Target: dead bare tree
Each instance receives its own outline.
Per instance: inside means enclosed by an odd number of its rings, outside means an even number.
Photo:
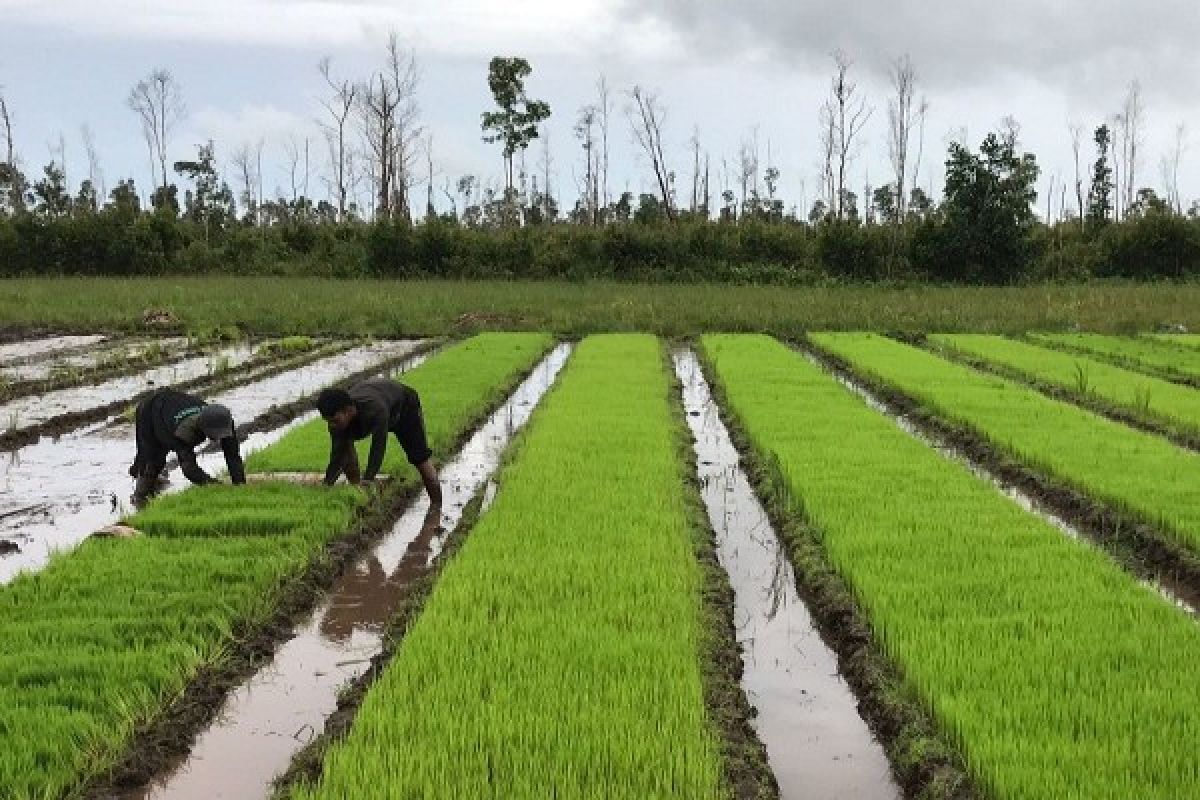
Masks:
[[[257,172],[255,150],[261,148],[261,139],[258,144],[253,146],[245,141],[237,147],[231,155],[230,162],[241,182],[242,186],[240,197],[244,210],[244,219],[253,224],[258,225],[258,194],[256,180]]]
[[[759,167],[758,153],[756,144],[749,139],[743,139],[739,146],[738,157],[738,178],[740,189],[740,209],[739,216],[745,216],[747,210],[748,200],[752,193]]]
[[[700,155],[701,149],[698,126],[694,126],[693,133],[688,142],[690,148],[692,152],[693,168],[691,200],[691,211],[696,212],[699,207],[700,181]]]
[[[873,112],[858,91],[857,84],[850,80],[849,73],[852,63],[845,53],[839,50],[832,54],[835,70],[831,83],[831,92],[829,103],[831,107],[832,131],[836,164],[837,203],[836,212],[839,219],[844,218],[845,208],[846,178],[849,167],[855,155],[855,143]]]
[[[822,157],[819,169],[819,179],[820,189],[818,193],[824,195],[828,213],[833,214],[837,207],[837,183],[835,175],[836,125],[836,111],[831,101],[827,100],[822,104],[818,117],[819,127],[819,139]]]
[[[627,108],[627,114],[635,141],[649,159],[660,193],[665,212],[670,220],[676,219],[671,186],[673,177],[667,166],[663,145],[663,127],[665,116],[665,110],[660,103],[656,93],[646,91],[642,86],[635,85],[628,93],[633,105]]]
[[[331,184],[336,200],[339,221],[345,219],[348,191],[348,163],[350,146],[348,140],[348,122],[356,104],[358,88],[351,80],[333,77],[331,58],[325,57],[318,63],[318,68],[332,94],[320,101],[328,118],[317,121],[324,134],[329,147],[332,176]]]
[[[375,74],[358,89],[361,130],[371,164],[370,171],[375,184],[376,214],[382,216],[395,216],[412,219],[408,197],[409,191],[417,182],[416,167],[423,132],[418,123],[419,113],[416,97],[419,75],[414,55],[401,45],[398,35],[393,31],[388,37],[385,69]]]
[[[542,143],[539,160],[539,166],[543,180],[541,197],[543,214],[546,221],[550,221],[555,207],[551,179],[552,175],[553,163],[550,134],[548,126],[539,133],[539,138]]]
[[[600,154],[597,152],[596,129],[598,110],[596,106],[587,105],[580,108],[574,129],[575,135],[584,151],[585,165],[583,182],[580,193],[586,214],[593,224],[598,224],[597,193]]]
[[[1187,131],[1185,123],[1179,122],[1175,129],[1175,135],[1172,149],[1169,155],[1162,158],[1160,164],[1167,201],[1177,213],[1182,213],[1182,200],[1179,185],[1179,175],[1184,154],[1187,148]]]
[[[1127,137],[1125,116],[1119,112],[1111,117],[1111,124],[1114,134],[1110,141],[1109,147],[1113,178],[1113,220],[1119,222],[1121,218],[1121,214],[1124,197],[1123,188],[1124,169],[1123,160],[1126,150],[1124,143]]]
[[[128,105],[139,117],[153,166],[156,161],[159,168],[158,178],[154,177],[152,165],[152,181],[161,180],[156,186],[166,186],[168,181],[167,168],[167,151],[169,147],[169,135],[186,114],[181,88],[168,69],[159,68],[151,72],[149,76],[136,84],[131,90],[127,100]]]
[[[926,125],[930,103],[925,97],[922,97],[918,107],[917,115],[919,120],[918,131],[918,146],[915,164],[914,165],[912,186],[915,188],[919,186],[919,178],[923,156],[926,129]]]
[[[3,87],[0,85],[0,123],[3,127],[5,142],[5,158],[4,163],[15,169],[16,163],[15,148],[12,129],[12,121],[8,105],[5,97],[3,93]]]
[[[888,143],[889,158],[893,168],[896,191],[896,218],[902,223],[906,217],[907,196],[906,192],[909,143],[916,116],[914,105],[914,93],[917,76],[910,58],[907,54],[892,63],[888,74],[894,94],[888,101],[889,138]]]
[[[1084,191],[1080,163],[1080,154],[1082,142],[1083,130],[1082,125],[1069,121],[1068,125],[1071,141],[1074,163],[1074,187],[1077,204],[1078,219],[1081,227],[1085,224]]]
[[[88,163],[88,179],[98,198],[104,198],[107,194],[93,132],[87,124],[83,124],[80,129],[80,133]]]
[[[1137,193],[1136,179],[1138,164],[1138,153],[1143,140],[1142,128],[1144,112],[1144,106],[1142,100],[1140,82],[1135,79],[1129,85],[1121,114],[1124,123],[1122,127],[1125,169],[1125,205],[1127,209],[1133,205]]]
[[[300,163],[302,157],[298,141],[294,135],[290,135],[283,143],[283,147],[288,171],[292,204],[297,201],[299,194],[299,185],[298,174],[300,170]],[[307,138],[305,144],[307,148]]]
[[[609,129],[612,106],[611,93],[605,76],[601,75],[597,82],[597,89],[598,101],[596,107],[599,126],[600,148],[600,154],[598,167],[600,188],[598,195],[603,204],[604,209],[608,207],[611,201],[608,185],[609,163]]]

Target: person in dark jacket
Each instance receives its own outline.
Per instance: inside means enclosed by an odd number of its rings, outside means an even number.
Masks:
[[[128,474],[137,480],[133,496],[134,505],[141,505],[155,493],[168,453],[175,452],[184,476],[195,485],[217,482],[197,464],[195,448],[210,439],[220,444],[232,483],[245,484],[245,473],[231,412],[223,405],[206,403],[200,398],[171,389],[161,389],[154,392],[137,406],[135,418],[136,456]]]
[[[442,499],[440,484],[427,441],[419,395],[414,389],[391,380],[379,378],[360,382],[348,390],[326,389],[319,394],[316,406],[328,425],[331,438],[331,455],[324,479],[325,485],[334,485],[343,471],[351,484],[374,481],[383,462],[389,433],[394,433],[405,452],[408,460],[418,470],[433,507],[440,508]],[[370,436],[371,444],[365,471],[360,474],[354,442]]]

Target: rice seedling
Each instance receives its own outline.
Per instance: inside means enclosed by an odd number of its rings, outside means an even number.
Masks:
[[[998,336],[973,334],[938,334],[927,337],[935,344],[1000,367],[1028,379],[1068,389],[1078,394],[1092,397],[1145,418],[1158,421],[1170,429],[1186,432],[1200,431],[1200,392],[1190,388],[1115,366],[1106,362]]]
[[[1142,334],[1143,337],[1170,344],[1175,345],[1194,348],[1200,348],[1200,334],[1190,333],[1172,333],[1170,334]]]
[[[1192,550],[1200,550],[1200,503],[1196,502],[1196,487],[1200,478],[1200,455],[1177,447],[1162,437],[1135,430],[1073,405],[1049,398],[1026,386],[949,362],[938,356],[874,334],[844,334],[822,333],[809,336],[817,346],[842,358],[861,371],[908,394],[939,415],[978,432],[1018,460],[1117,507],[1133,512]]]
[[[1200,730],[1199,660],[1200,631],[1192,620],[1122,571],[1101,553],[1065,536],[1039,518],[1025,512],[963,466],[942,457],[878,413],[802,356],[763,336],[709,336],[702,339],[705,357],[756,457],[774,470],[790,513],[803,517],[856,597],[880,645],[962,757],[985,796],[1005,800],[1180,798],[1193,796],[1200,777],[1200,754],[1193,745]],[[935,357],[878,337],[819,337],[822,345],[908,376],[905,382],[947,390],[963,377],[913,368],[916,358],[937,362]],[[1058,420],[1014,406],[1010,417],[1036,416],[1035,424],[1054,432]]]
[[[1030,339],[1039,344],[1096,356],[1122,366],[1156,375],[1193,380],[1200,379],[1200,349],[1177,347],[1153,338],[1112,336],[1093,334],[1053,334],[1035,333],[1028,335]]]
[[[268,618],[280,600],[280,591],[323,555],[325,545],[348,530],[368,495],[355,487],[317,488],[279,482],[236,487],[221,485],[198,487],[159,499],[127,521],[147,535],[123,540],[94,540],[55,558],[41,572],[21,576],[0,591],[0,638],[6,645],[0,657],[0,786],[6,799],[29,800],[68,796],[118,760],[136,730],[168,708],[202,667],[227,661],[234,638]],[[439,359],[448,357],[454,370],[491,378],[453,382],[425,412],[433,448],[441,456],[493,402],[501,387],[512,384],[552,342],[551,336],[518,337],[521,347],[495,334],[481,343],[466,342],[421,366],[430,379],[444,372]],[[301,453],[292,437],[308,435],[296,430],[274,446]],[[311,454],[318,461],[326,455],[327,443]]]
[[[516,456],[502,472],[495,501],[448,565],[390,665],[369,691],[347,738],[327,752],[320,784],[295,788],[295,798],[397,797],[510,798],[710,798],[726,796],[715,733],[705,711],[700,662],[700,572],[691,549],[691,524],[663,357],[658,342],[644,335],[606,335],[583,340],[516,448]]]

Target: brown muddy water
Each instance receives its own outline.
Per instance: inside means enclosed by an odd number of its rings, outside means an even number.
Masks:
[[[857,711],[857,699],[839,673],[836,655],[824,644],[797,590],[794,574],[786,552],[750,484],[693,352],[674,353],[675,370],[683,387],[683,402],[693,437],[703,499],[716,536],[717,554],[735,592],[735,624],[744,666],[742,685],[757,714],[752,723],[766,750],[784,800],[889,800],[903,796],[891,775],[886,755]]]
[[[44,381],[64,371],[89,369],[103,363],[127,363],[143,356],[152,348],[159,349],[166,356],[178,354],[186,348],[189,339],[183,337],[169,337],[157,339],[130,339],[81,348],[69,348],[32,359],[21,359],[18,363],[0,366],[0,379],[13,382],[26,381]]]
[[[294,754],[321,732],[326,718],[336,709],[338,689],[360,676],[382,648],[382,636],[411,584],[426,572],[443,545],[445,532],[457,525],[467,501],[489,482],[513,436],[527,420],[567,360],[572,345],[560,344],[440,471],[444,495],[442,513],[430,516],[422,495],[395,524],[387,535],[337,580],[315,612],[277,652],[272,662],[227,697],[215,723],[198,737],[189,754],[151,784],[120,794],[121,800],[246,800],[270,797],[273,778],[287,768]]]
[[[134,483],[126,474],[134,452],[132,426],[114,418],[53,439],[45,437],[35,443],[0,456],[0,541],[11,541],[20,551],[0,555],[0,585],[11,580],[18,572],[39,570],[54,552],[72,548],[93,532],[132,511],[127,502]],[[403,340],[374,343],[324,358],[298,368],[207,398],[230,406],[236,422],[246,423],[269,411],[273,406],[298,400],[339,379],[418,348],[420,341]],[[311,413],[281,427],[248,436],[242,447],[243,455],[267,446],[310,417]],[[200,455],[198,461],[207,472],[224,470],[223,457],[218,453]],[[178,490],[189,484],[176,475],[171,489]],[[410,367],[420,362],[416,356],[402,366]]]
[[[221,367],[237,367],[254,358],[256,347],[249,345],[237,345],[222,349],[212,354],[193,357],[131,375],[114,378],[97,384],[53,391],[44,394],[22,397],[0,405],[0,430],[17,431],[46,422],[56,417],[114,403],[159,386],[167,386],[212,374]]]
[[[106,335],[79,335],[77,336],[57,336],[25,340],[0,345],[0,366],[7,366],[24,363],[45,355],[73,351],[92,346],[108,339]]]
[[[966,468],[978,478],[988,483],[1000,493],[1025,511],[1038,517],[1068,537],[1079,541],[1086,546],[1095,546],[1090,536],[1037,498],[995,474],[953,445],[934,435],[906,416],[895,412],[864,386],[847,376],[830,370],[810,353],[805,353],[808,359],[861,399],[871,408],[890,419],[902,430],[946,458]],[[1135,577],[1142,585],[1155,592],[1174,606],[1200,620],[1200,596],[1184,583],[1173,579],[1170,575],[1160,574],[1152,581]]]

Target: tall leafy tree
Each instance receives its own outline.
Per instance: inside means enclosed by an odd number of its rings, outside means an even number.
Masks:
[[[1112,198],[1114,190],[1113,171],[1109,164],[1109,156],[1111,145],[1111,135],[1107,125],[1101,125],[1095,130],[1094,138],[1097,148],[1097,159],[1094,165],[1092,181],[1088,196],[1086,220],[1089,227],[1096,228],[1107,224],[1113,211]]]
[[[505,169],[506,185],[506,194],[511,194],[514,190],[513,160],[516,153],[527,148],[532,141],[538,137],[538,126],[551,115],[550,106],[546,102],[529,98],[526,94],[524,81],[533,72],[527,60],[519,57],[494,57],[489,63],[488,84],[499,110],[482,112],[483,140],[488,143],[501,142]]]

